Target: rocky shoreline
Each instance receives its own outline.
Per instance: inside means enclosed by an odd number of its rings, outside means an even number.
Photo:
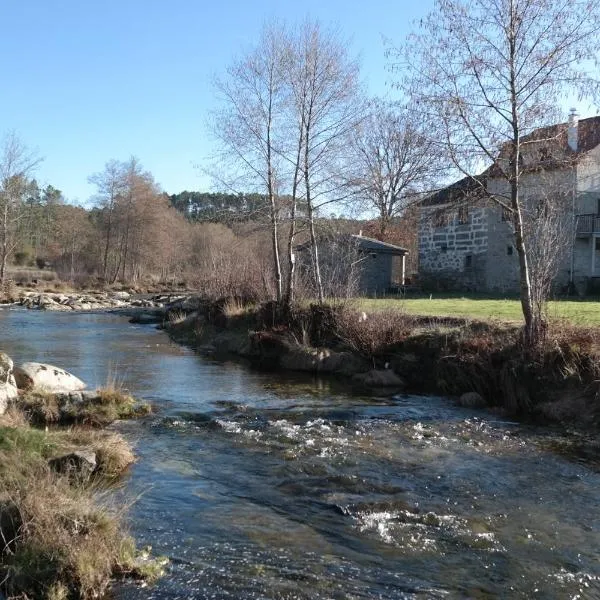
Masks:
[[[562,426],[591,431],[600,431],[600,330],[566,328],[562,323],[548,330],[546,343],[533,354],[522,346],[521,330],[517,325],[403,315],[398,313],[368,315],[350,310],[314,305],[278,319],[269,304],[251,308],[243,313],[228,313],[221,303],[201,307],[185,319],[165,323],[164,327],[175,341],[188,344],[201,353],[238,357],[255,367],[275,371],[298,371],[341,378],[365,389],[384,389],[389,392],[447,396],[462,407],[491,409],[505,416],[537,424]]]
[[[103,595],[114,577],[129,577],[151,581],[162,575],[165,559],[149,559],[146,552],[140,552],[123,526],[123,511],[105,504],[98,492],[109,488],[136,459],[132,448],[123,435],[103,428],[118,419],[141,415],[150,412],[124,391],[110,388],[87,390],[84,382],[62,368],[49,364],[29,362],[16,366],[6,353],[0,352],[0,533],[3,543],[0,553],[0,598],[95,598]]]
[[[93,311],[123,309],[169,309],[184,303],[192,297],[186,294],[165,294],[145,295],[135,294],[125,291],[73,293],[45,292],[41,293],[30,291],[21,292],[19,299],[4,306],[19,306],[29,309],[55,311]]]

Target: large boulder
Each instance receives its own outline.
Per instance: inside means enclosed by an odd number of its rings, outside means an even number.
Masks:
[[[18,391],[17,387],[9,383],[0,384],[0,415],[3,415],[6,411],[9,404],[17,399],[18,395]]]
[[[14,368],[14,375],[18,389],[34,389],[43,390],[49,392],[67,392],[83,390],[87,385],[77,377],[58,367],[52,365],[34,362],[28,362]]]
[[[0,383],[8,383],[13,371],[14,364],[12,359],[4,352],[0,352]]]

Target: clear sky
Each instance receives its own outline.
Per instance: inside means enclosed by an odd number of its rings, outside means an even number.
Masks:
[[[9,0],[2,2],[0,48],[2,83],[0,87],[0,133],[15,129],[22,141],[44,158],[35,175],[41,184],[49,183],[62,190],[69,201],[83,203],[94,193],[94,187],[87,183],[88,175],[101,170],[109,159],[125,160],[134,154],[168,194],[188,190],[207,190],[209,185],[197,167],[210,153],[210,138],[206,130],[207,112],[215,105],[211,79],[223,71],[234,56],[253,44],[265,21],[276,18],[296,23],[308,16],[338,28],[342,36],[349,39],[352,53],[360,58],[365,83],[371,96],[391,94],[382,38],[398,41],[408,32],[412,21],[425,15],[434,0],[411,1],[403,0],[305,0],[301,2],[266,0],[169,0]]]

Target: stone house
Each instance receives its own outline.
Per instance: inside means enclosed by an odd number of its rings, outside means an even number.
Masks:
[[[510,212],[495,200],[508,190],[508,183],[499,174],[498,165],[507,159],[501,152],[496,163],[476,178],[467,177],[424,199],[420,205],[419,228],[419,277],[424,285],[441,289],[495,293],[517,293],[519,289],[519,267]],[[549,199],[559,208],[564,232],[554,283],[555,290],[565,290],[572,283],[580,294],[597,287],[600,282],[600,117],[581,119],[572,111],[568,122],[537,130],[525,138],[522,158],[521,197],[527,219],[535,220]]]

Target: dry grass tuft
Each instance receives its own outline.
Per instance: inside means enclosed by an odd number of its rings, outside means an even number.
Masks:
[[[124,437],[117,433],[86,429],[75,429],[66,433],[64,447],[65,451],[82,446],[89,448],[95,452],[97,461],[97,473],[103,477],[113,479],[122,474],[125,469],[135,461],[135,456],[131,447]]]
[[[70,400],[68,395],[51,393],[35,390],[31,390],[19,397],[18,406],[24,413],[31,424],[36,425],[69,424],[84,424],[96,427],[100,427],[110,424],[116,420],[140,417],[151,413],[151,408],[149,404],[139,402],[127,392],[121,389],[112,387],[107,387],[97,390],[93,396],[84,395],[80,400]]]
[[[90,599],[101,597],[106,591],[111,579],[116,576],[128,576],[154,578],[162,572],[162,563],[141,556],[123,525],[122,513],[107,502],[107,496],[100,493],[103,478],[115,478],[134,460],[132,450],[124,438],[118,434],[86,429],[40,431],[29,427],[24,416],[13,408],[0,420],[0,590],[9,597],[61,600],[72,598]],[[99,476],[85,483],[54,472],[49,466],[49,459],[84,446],[96,452]]]
[[[241,299],[237,297],[229,297],[226,301],[222,309],[222,313],[224,317],[229,319],[246,315],[249,311],[253,310],[254,306],[253,304],[249,304],[245,302]]]

